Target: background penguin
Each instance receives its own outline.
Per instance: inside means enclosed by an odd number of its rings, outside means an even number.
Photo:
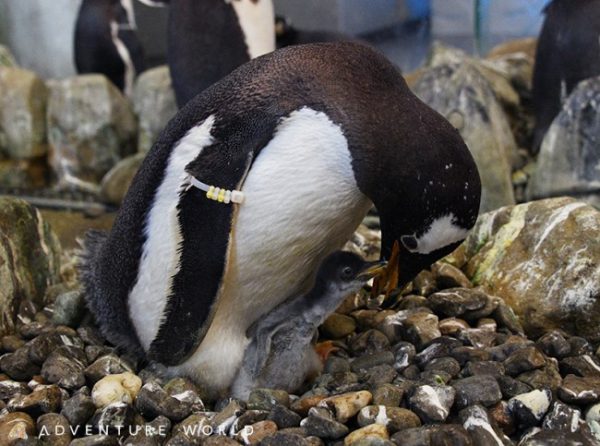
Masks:
[[[275,21],[276,43],[278,49],[286,46],[311,43],[324,42],[351,41],[356,41],[359,40],[345,34],[327,31],[310,31],[300,30],[296,28],[284,17],[280,16],[276,16]]]
[[[538,42],[533,81],[533,102],[536,119],[533,150],[536,154],[539,149],[543,139],[550,125],[561,109],[564,101],[581,80],[600,75],[600,0],[553,0],[545,9],[546,18]]]
[[[245,352],[241,367],[232,386],[231,392],[233,397],[247,400],[251,390],[255,388],[271,388],[284,389],[291,393],[296,392],[306,380],[320,372],[322,364],[312,345],[312,341],[319,327],[331,313],[335,311],[346,297],[356,292],[372,278],[384,269],[385,262],[366,262],[354,253],[337,251],[327,257],[319,268],[314,286],[308,294],[296,296],[280,305],[253,325],[248,331],[247,336],[251,340]]]
[[[394,66],[384,56],[369,47],[353,43],[326,43],[288,47],[250,61],[198,96],[169,123],[141,165],[124,200],[110,234],[94,234],[89,239],[81,273],[89,305],[106,337],[113,343],[168,365],[173,373],[188,375],[217,394],[228,389],[239,367],[247,341],[245,334],[248,327],[278,304],[309,289],[321,259],[344,245],[374,203],[380,215],[382,232],[382,258],[388,258],[395,240],[400,240],[399,282],[406,283],[425,267],[454,250],[465,237],[477,218],[481,191],[480,179],[472,157],[457,131],[444,118],[413,95]],[[243,203],[231,204],[232,190],[243,191]],[[224,190],[205,192],[209,184]]]
[[[79,73],[100,73],[105,75],[121,90],[127,94],[131,93],[135,76],[144,70],[143,51],[135,33],[135,21],[131,0],[83,0],[80,7],[75,29],[74,53],[76,68]]]
[[[274,14],[272,0],[171,0],[162,2],[169,4],[168,44],[168,60],[174,89],[178,106],[181,107],[199,93],[228,74],[236,68],[251,59],[275,50]],[[143,0],[144,4],[160,3]]]

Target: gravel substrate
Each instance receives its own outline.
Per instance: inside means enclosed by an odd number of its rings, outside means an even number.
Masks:
[[[76,291],[59,292],[55,304],[40,311],[28,305],[21,309],[18,333],[1,338],[0,379],[0,445],[201,445],[404,445],[408,446],[467,445],[595,445],[600,431],[600,361],[590,342],[554,330],[535,340],[526,338],[511,309],[499,298],[473,288],[461,271],[447,264],[435,264],[431,271],[423,272],[403,294],[386,300],[369,298],[366,291],[350,298],[320,328],[320,341],[333,340],[332,352],[325,363],[323,373],[298,396],[277,390],[257,389],[246,402],[228,399],[212,402],[205,399],[203,390],[186,378],[165,378],[162,367],[155,365],[140,366],[107,344],[82,310],[83,300]]]

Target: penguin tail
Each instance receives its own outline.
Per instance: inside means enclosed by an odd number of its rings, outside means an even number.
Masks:
[[[118,348],[131,354],[135,360],[142,360],[145,354],[136,336],[132,332],[127,319],[122,310],[111,295],[111,290],[102,288],[103,282],[99,276],[101,251],[108,238],[108,232],[96,230],[87,230],[83,240],[78,240],[80,247],[77,253],[79,274],[84,293],[86,303],[101,331],[104,337]]]

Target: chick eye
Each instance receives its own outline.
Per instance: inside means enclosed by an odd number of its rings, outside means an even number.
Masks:
[[[401,242],[407,250],[411,251],[415,251],[418,247],[418,243],[417,240],[414,235],[405,235],[400,238]]]
[[[342,278],[345,279],[351,279],[353,275],[353,271],[351,267],[344,267],[342,271]]]

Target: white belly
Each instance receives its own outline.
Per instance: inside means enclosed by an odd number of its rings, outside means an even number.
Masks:
[[[280,124],[276,135],[256,159],[244,185],[245,201],[240,207],[233,226],[229,260],[213,321],[201,345],[185,363],[173,368],[173,372],[189,374],[216,390],[224,390],[229,386],[239,366],[246,345],[245,330],[259,317],[287,298],[306,291],[311,284],[315,270],[324,256],[343,246],[371,206],[370,201],[358,190],[353,174],[346,140],[340,128],[331,122],[325,114],[306,108],[293,113]]]

